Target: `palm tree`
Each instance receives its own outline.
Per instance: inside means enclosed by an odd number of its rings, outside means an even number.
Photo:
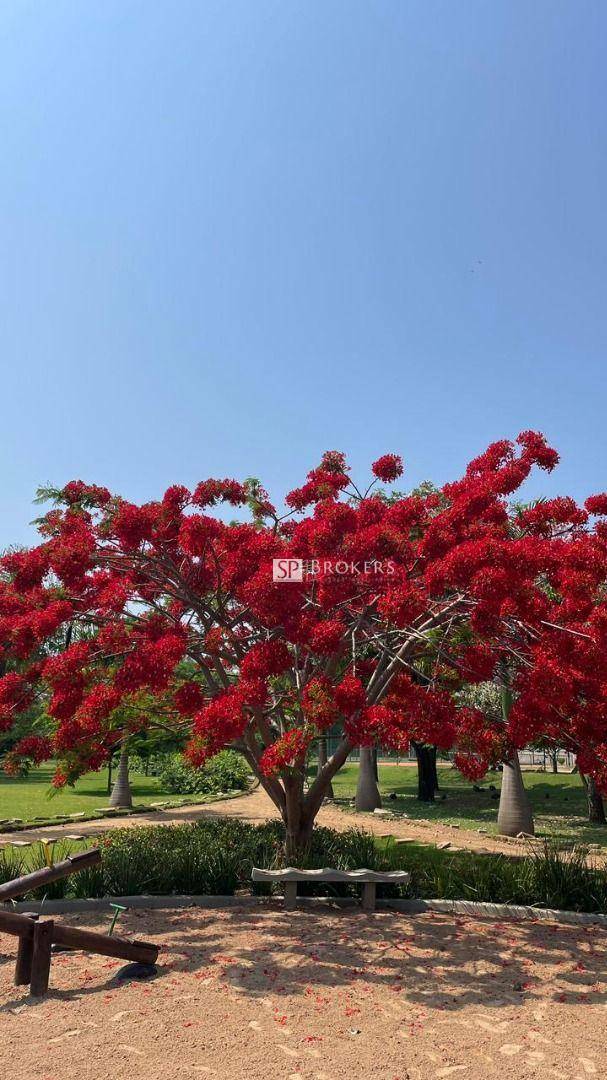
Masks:
[[[517,750],[513,750],[510,758],[503,763],[502,780],[498,813],[498,831],[503,835],[516,836],[520,833],[534,835],[534,827],[533,814],[527,791],[524,786],[521,767]],[[503,720],[507,724],[512,704],[512,693],[506,681],[501,686],[501,701]]]
[[[373,748],[369,746],[360,746],[360,754],[358,776],[355,800],[355,807],[357,811],[371,811],[382,806],[381,798],[375,774],[375,766]]]
[[[110,806],[117,807],[131,808],[133,804],[131,790],[129,782],[129,761],[128,738],[124,737],[121,744],[119,763],[116,781],[110,799]]]
[[[516,836],[521,832],[534,835],[533,813],[523,781],[518,753],[514,748],[503,764],[502,780],[498,813],[498,831],[504,835]],[[507,669],[503,666],[501,672],[500,686],[495,682],[478,683],[464,688],[458,696],[461,702],[480,710],[495,724],[503,723],[507,725],[512,705],[512,696]]]

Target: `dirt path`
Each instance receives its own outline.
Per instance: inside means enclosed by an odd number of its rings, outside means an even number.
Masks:
[[[259,823],[278,817],[278,812],[264,791],[259,787],[248,795],[194,807],[185,807],[162,811],[152,811],[136,815],[91,821],[82,824],[58,825],[33,828],[14,833],[0,834],[0,844],[72,835],[95,836],[117,827],[139,827],[146,824],[172,824],[211,818],[228,816],[255,823]],[[483,852],[500,852],[512,855],[524,851],[524,844],[510,842],[461,828],[438,823],[395,817],[351,812],[326,803],[318,814],[318,823],[341,831],[353,827],[362,828],[378,835],[389,834],[397,838],[413,840],[428,844],[449,843],[452,850],[462,848]]]
[[[26,987],[14,987],[15,939],[0,935],[0,1030],[4,1076],[17,1080],[318,1080],[600,1080],[607,1075],[604,1026],[607,997],[607,935],[598,929],[551,924],[515,923],[433,914],[415,915],[285,911],[274,905],[205,912],[193,908],[177,912],[131,911],[124,918],[123,932],[156,941],[161,947],[157,976],[148,982],[119,984],[115,978],[122,962],[77,952],[53,956],[49,995],[32,1000]],[[66,922],[107,930],[107,919],[72,915]]]

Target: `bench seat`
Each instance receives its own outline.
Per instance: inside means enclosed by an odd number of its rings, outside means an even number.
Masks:
[[[255,882],[284,882],[284,895],[285,909],[292,910],[297,906],[297,883],[309,881],[323,881],[331,883],[359,883],[363,885],[362,907],[369,912],[375,910],[376,888],[377,883],[407,884],[410,876],[407,871],[375,871],[364,868],[350,871],[328,868],[306,870],[289,867],[283,869],[269,870],[253,867],[251,879]]]

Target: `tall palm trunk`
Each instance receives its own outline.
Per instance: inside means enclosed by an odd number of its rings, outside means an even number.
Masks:
[[[124,807],[128,808],[132,807],[132,795],[129,782],[129,762],[128,743],[125,738],[121,745],[119,764],[116,781],[110,799],[110,806],[115,807]]]
[[[371,811],[382,806],[381,797],[375,775],[373,752],[372,747],[361,746],[355,804],[356,811]]]
[[[522,832],[530,835],[534,835],[534,826],[533,815],[527,792],[524,786],[518,751],[514,750],[509,760],[504,762],[497,823],[500,835],[515,836]],[[512,703],[512,696],[508,686],[503,686],[501,693],[503,718],[507,723]]]
[[[511,759],[503,764],[502,781],[498,814],[498,832],[503,835],[516,836],[521,832],[530,835],[534,835],[534,825],[533,814],[527,792],[524,786],[518,753],[515,751]]]

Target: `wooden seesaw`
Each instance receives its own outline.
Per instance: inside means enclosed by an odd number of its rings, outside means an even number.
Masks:
[[[39,921],[37,913],[20,914],[0,909],[0,931],[19,938],[14,980],[16,985],[30,984],[30,994],[41,997],[48,989],[53,945],[82,950],[146,965],[154,965],[158,955],[158,947],[152,943],[112,936],[55,923],[51,918]],[[0,902],[6,901],[101,862],[101,852],[97,848],[68,857],[64,860],[22,876],[0,885]]]

